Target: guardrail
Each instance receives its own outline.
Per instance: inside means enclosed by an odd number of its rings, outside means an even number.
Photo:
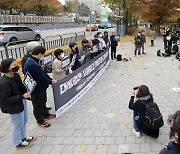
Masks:
[[[3,24],[33,24],[31,23],[39,24],[52,23],[50,24],[55,23],[53,24],[62,23],[74,23],[74,18],[72,17],[70,18],[69,16],[68,18],[62,17],[46,16],[31,16],[15,15],[2,15],[2,20]]]
[[[65,50],[69,49],[68,48],[68,45],[72,42],[76,42],[80,41],[85,38],[85,32],[83,31],[84,32],[72,33],[62,35],[50,36],[43,39],[42,37],[39,42],[42,46],[46,48],[46,53],[50,53],[54,51],[57,48],[61,48]],[[12,42],[10,42],[8,43],[3,45],[2,48],[1,50],[0,48],[0,61],[7,58],[12,58],[17,59],[19,66],[21,62],[21,60],[27,52],[27,49],[25,44],[21,45],[23,46],[17,47],[16,45],[14,46]],[[25,41],[18,41],[15,43],[24,43]],[[26,41],[26,43],[29,41],[33,41],[31,40]],[[1,77],[1,73],[0,75]]]
[[[47,49],[45,50],[49,50],[53,49],[67,45],[68,45],[72,42],[76,42],[81,40],[85,38],[85,32],[80,32],[78,33],[71,33],[62,35],[50,36],[43,39],[42,37],[39,42],[39,43]],[[27,52],[26,45],[24,44],[22,46],[18,47],[11,42],[10,42],[5,45],[1,46],[3,47],[0,51],[0,60],[2,60],[6,58],[15,58],[13,59],[23,58],[23,57]],[[17,41],[16,43],[23,43],[25,42],[25,41]],[[25,40],[27,41],[26,42],[31,41],[33,40]]]

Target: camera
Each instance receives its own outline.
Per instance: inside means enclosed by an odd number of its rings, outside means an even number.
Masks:
[[[138,86],[136,87],[132,88],[135,90],[136,90],[140,87]]]

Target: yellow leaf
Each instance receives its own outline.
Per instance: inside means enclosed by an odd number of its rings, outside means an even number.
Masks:
[[[0,123],[3,123],[4,121],[5,120],[0,120]]]
[[[81,152],[85,152],[87,148],[87,146],[86,145],[82,145],[80,148],[81,150]]]
[[[4,131],[0,131],[0,137],[4,136],[5,134],[5,132]]]
[[[101,149],[104,147],[104,144],[101,144],[98,146],[100,150]]]
[[[124,122],[123,124],[124,126],[128,126],[128,122]]]
[[[48,136],[48,134],[43,134],[42,136],[43,138],[47,138]]]

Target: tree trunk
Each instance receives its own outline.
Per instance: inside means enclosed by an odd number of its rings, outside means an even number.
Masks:
[[[124,22],[125,32],[125,36],[127,34],[128,28],[128,7],[124,14]]]
[[[157,24],[157,31],[159,35],[161,34],[160,29],[160,23],[161,19],[158,19]]]

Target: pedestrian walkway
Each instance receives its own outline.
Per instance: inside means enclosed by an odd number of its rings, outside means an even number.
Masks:
[[[110,60],[110,64],[106,70],[89,92],[75,105],[57,119],[50,119],[51,127],[43,129],[38,126],[37,125],[32,113],[32,107],[31,102],[28,102],[29,112],[29,119],[27,127],[27,132],[29,136],[34,135],[39,137],[31,148],[24,150],[17,151],[11,144],[11,128],[9,115],[0,113],[0,153],[11,154],[100,154],[121,154],[127,152],[135,154],[155,154],[159,152],[169,140],[169,127],[166,122],[169,115],[180,109],[180,94],[171,89],[174,88],[179,87],[180,75],[179,63],[174,57],[166,58],[156,56],[156,51],[163,48],[162,38],[158,38],[155,42],[155,47],[146,46],[145,50],[147,54],[140,57],[133,57],[134,45],[132,41],[123,42],[122,47],[118,47],[118,52],[127,58],[131,56],[131,60],[127,62],[119,62]],[[146,84],[150,89],[153,94],[155,101],[159,106],[164,118],[165,124],[160,131],[160,135],[158,139],[153,139],[144,135],[140,138],[136,138],[132,130],[133,126],[132,119],[132,111],[128,109],[128,105],[132,88],[141,84]],[[51,86],[48,90],[48,106],[54,106]]]

